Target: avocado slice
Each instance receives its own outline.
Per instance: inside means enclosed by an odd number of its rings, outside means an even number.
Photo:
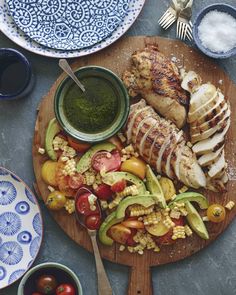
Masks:
[[[139,192],[139,194],[143,194],[146,192],[146,188],[144,183],[141,179],[134,175],[128,172],[107,172],[103,178],[103,182],[108,185],[110,185],[110,186],[119,181],[123,179],[136,185]]]
[[[60,128],[58,123],[57,122],[56,118],[52,118],[49,123],[46,131],[45,140],[45,149],[50,159],[54,161],[57,161],[57,155],[53,148],[53,140],[57,133],[58,134],[60,132]]]
[[[137,196],[133,196],[127,197],[120,202],[115,212],[116,212],[116,217],[117,219],[121,219],[125,217],[125,212],[128,206],[135,204],[144,206],[146,208],[157,203],[156,200],[156,196],[152,195],[139,195]]]
[[[188,215],[186,217],[190,226],[201,238],[205,239],[209,239],[209,235],[204,223],[201,217],[193,205],[188,201],[184,203],[187,211],[188,211]]]
[[[116,149],[116,146],[114,144],[107,142],[102,142],[104,143],[100,143],[93,146],[83,155],[77,164],[77,169],[78,173],[83,173],[89,169],[91,165],[91,162],[92,158],[97,152],[102,151],[106,151],[110,152],[115,149]]]
[[[99,229],[98,236],[99,234],[99,240],[105,245],[110,246],[112,245],[114,241],[107,235],[107,232],[111,226],[118,223],[122,221],[123,217],[122,219],[117,219],[116,216],[116,211],[115,211],[108,215],[104,221],[101,225]]]
[[[147,165],[146,172],[146,184],[147,188],[150,192],[152,194],[158,196],[158,202],[161,208],[165,208],[166,206],[166,201],[161,187],[157,178],[149,165]]]
[[[206,198],[206,197],[199,193],[193,192],[184,192],[186,193],[182,193],[176,196],[174,200],[167,205],[171,208],[172,208],[176,202],[185,203],[189,201],[192,201],[197,202],[201,209],[207,209],[208,207],[208,202]]]

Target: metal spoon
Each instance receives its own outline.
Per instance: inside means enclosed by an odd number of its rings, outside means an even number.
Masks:
[[[75,75],[72,69],[68,63],[66,59],[60,59],[59,62],[59,66],[70,76],[83,92],[85,92],[85,88],[84,86],[78,79]]]
[[[91,230],[87,228],[82,219],[80,214],[75,210],[76,219],[82,226],[86,228],[91,240],[95,258],[97,274],[98,286],[98,294],[101,295],[112,295],[112,289],[105,271],[102,260],[100,254],[96,238],[97,232],[97,230]],[[92,192],[88,189],[86,188],[82,188],[78,190],[76,197],[76,204],[78,199],[82,194],[83,194],[87,192],[91,193]],[[97,201],[97,207],[98,205],[100,210],[100,207]]]

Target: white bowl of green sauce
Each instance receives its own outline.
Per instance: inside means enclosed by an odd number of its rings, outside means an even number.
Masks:
[[[75,74],[85,87],[86,91],[83,93],[70,77],[65,78],[60,84],[57,89],[54,98],[54,109],[57,120],[65,132],[74,138],[81,141],[88,142],[97,142],[105,140],[117,133],[123,126],[127,119],[129,111],[129,95],[121,79],[111,71],[105,68],[96,66],[86,66],[76,70]]]

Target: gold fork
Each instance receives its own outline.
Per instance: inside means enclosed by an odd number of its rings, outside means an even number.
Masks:
[[[167,29],[176,21],[178,14],[181,10],[182,9],[184,8],[186,0],[172,0],[170,6],[161,17],[158,22],[161,27],[166,30]]]
[[[191,9],[193,2],[193,0],[190,0],[187,4],[179,13],[178,19],[177,22],[177,29],[176,34],[179,39],[184,40],[186,39],[186,37],[191,41],[193,37],[192,36],[192,22],[190,21],[192,14],[192,9]]]

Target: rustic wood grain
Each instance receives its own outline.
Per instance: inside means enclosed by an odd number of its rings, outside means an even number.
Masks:
[[[177,61],[177,65],[181,66],[185,66],[187,70],[194,70],[201,75],[204,82],[210,81],[221,89],[231,103],[232,114],[232,120],[230,129],[227,136],[226,149],[225,149],[229,175],[230,180],[227,186],[227,192],[223,194],[218,194],[207,191],[203,191],[211,203],[216,202],[224,205],[230,200],[236,201],[236,159],[235,155],[236,149],[236,116],[234,115],[236,111],[236,103],[234,99],[236,92],[236,87],[223,70],[216,66],[214,62],[180,41],[161,38],[159,37],[134,37],[124,38],[108,48],[92,56],[77,59],[72,66],[75,69],[82,66],[89,65],[99,65],[110,69],[119,75],[130,65],[130,57],[133,51],[143,48],[148,43],[158,44],[160,51]],[[120,252],[117,245],[110,247],[99,245],[102,257],[113,262],[131,266],[130,284],[128,294],[133,295],[139,294],[144,295],[152,295],[150,267],[153,266],[174,262],[189,256],[205,247],[224,231],[236,214],[235,208],[230,212],[228,212],[225,221],[219,224],[206,224],[210,234],[210,239],[207,241],[201,239],[196,235],[186,240],[178,241],[175,245],[163,247],[160,253],[155,253],[151,251],[145,251],[144,255],[132,254],[126,251]],[[56,88],[65,76],[63,73],[53,85],[48,94],[44,96],[40,105],[35,127],[34,141],[33,146],[33,160],[34,168],[38,189],[44,201],[48,194],[48,189],[41,177],[41,165],[46,160],[46,156],[39,155],[38,148],[44,146],[44,137],[46,128],[49,121],[54,116],[53,105],[53,99]],[[73,216],[69,216],[63,209],[61,212],[52,212],[53,217],[65,232],[77,243],[90,251],[92,250],[91,244],[86,231],[77,224]],[[221,79],[222,85],[218,84]]]

